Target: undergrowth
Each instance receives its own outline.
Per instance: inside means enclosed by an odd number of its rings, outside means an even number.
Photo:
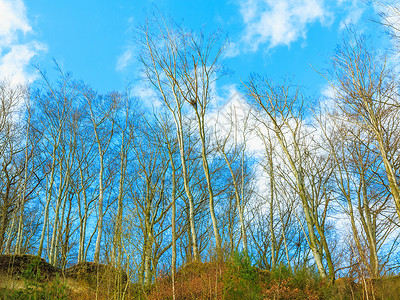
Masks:
[[[25,269],[21,270],[21,278],[23,282],[23,289],[18,289],[4,288],[0,290],[0,295],[1,299],[26,299],[35,300],[68,299],[69,294],[66,285],[60,279],[58,273],[54,279],[50,281],[41,274],[40,267],[40,259],[33,259],[27,266]]]
[[[179,269],[175,277],[175,300],[192,299],[232,299],[261,300],[274,299],[278,300],[291,299],[308,299],[312,300],[323,299],[399,299],[400,291],[400,276],[393,276],[376,279],[369,279],[368,288],[359,281],[349,278],[338,278],[333,286],[326,280],[322,280],[315,269],[308,267],[291,269],[284,265],[279,265],[271,270],[262,270],[252,265],[252,260],[247,254],[239,253],[234,253],[223,260],[206,262],[194,262],[186,264]],[[50,276],[39,268],[40,261],[34,259],[20,269],[19,282],[19,287],[9,287],[0,289],[0,299],[93,299],[96,295],[101,299],[122,299],[124,294],[125,299],[135,299],[154,300],[173,299],[172,278],[166,271],[158,276],[153,284],[147,286],[137,283],[129,283],[126,275],[122,276],[126,286],[126,293],[118,293],[111,284],[115,281],[116,272],[94,272],[92,264],[81,265],[70,269],[76,276],[66,281],[57,274]],[[102,288],[97,290],[98,284]],[[96,284],[92,282],[96,278]]]

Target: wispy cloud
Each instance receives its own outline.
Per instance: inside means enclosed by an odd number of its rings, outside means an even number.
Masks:
[[[29,38],[29,34],[34,33],[26,14],[26,8],[22,0],[0,0],[0,79],[4,79],[6,78],[15,84],[30,82],[35,79],[35,74],[28,71],[27,68],[31,62],[32,58],[41,52],[46,50],[46,46],[44,44]]]
[[[34,41],[24,44],[18,44],[10,46],[10,48],[8,52],[0,57],[0,73],[2,77],[9,79],[13,83],[28,83],[34,81],[37,75],[34,73],[27,71],[26,68],[30,63],[32,58],[37,55],[40,51],[47,50],[42,44]]]
[[[240,52],[238,44],[233,42],[229,42],[228,46],[225,52],[224,57],[227,58],[235,57],[235,56],[239,55]]]
[[[127,70],[125,69],[135,63],[135,56],[136,48],[134,44],[130,43],[128,43],[125,49],[126,49],[122,54],[117,57],[117,61],[115,66],[115,70],[121,72]],[[128,20],[128,24],[126,32],[132,34],[130,33],[134,32],[135,26],[135,19],[131,16]]]
[[[266,45],[269,49],[281,45],[289,45],[301,38],[306,38],[307,29],[310,24],[317,22],[323,23],[328,14],[324,7],[324,0],[319,0],[246,0],[241,2],[240,11],[245,27],[242,40],[248,51],[256,51],[262,45]]]
[[[352,24],[356,24],[359,23],[365,9],[365,5],[366,4],[361,1],[357,0],[339,0],[338,3],[339,7],[341,7],[345,12],[346,10],[346,15],[344,19],[340,22],[339,29],[343,30],[348,26]]]
[[[390,33],[396,36],[399,36],[400,26],[400,2],[398,1],[394,1],[384,0],[381,2],[376,2],[374,6],[375,11],[379,14],[381,18],[381,22],[386,25]]]
[[[21,31],[25,34],[33,29],[30,27],[26,14],[26,9],[24,3],[20,0],[11,1],[1,0],[0,3],[0,37],[2,42],[6,42],[11,43],[15,38],[18,31]]]
[[[122,54],[117,58],[116,69],[117,71],[121,71],[125,70],[126,67],[132,63],[133,59],[133,49],[131,48],[129,48]]]

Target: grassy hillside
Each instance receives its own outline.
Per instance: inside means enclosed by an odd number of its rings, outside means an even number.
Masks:
[[[117,291],[116,287],[120,287],[121,291],[127,284],[127,275],[123,272],[118,272],[113,268],[100,264],[96,264],[89,262],[83,262],[66,269],[64,272],[60,269],[48,264],[45,260],[35,256],[27,255],[0,255],[0,299],[110,299],[115,298]]]
[[[246,257],[237,256],[221,262],[190,263],[180,268],[175,277],[175,299],[329,299],[384,299],[400,299],[400,276],[388,277],[373,280],[367,279],[360,282],[347,278],[340,278],[332,285],[319,279],[315,272],[305,269],[294,272],[282,266],[271,272],[253,267]],[[163,299],[173,299],[172,279],[169,274],[160,275],[152,285],[146,287],[130,282],[125,272],[118,272],[113,268],[105,265],[86,262],[70,267],[63,272],[37,257],[28,255],[1,255],[0,260],[0,299],[146,299],[150,300]]]

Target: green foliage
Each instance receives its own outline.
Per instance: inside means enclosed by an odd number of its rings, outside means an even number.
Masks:
[[[21,275],[23,279],[27,282],[34,283],[43,281],[44,277],[41,275],[40,266],[40,259],[38,258],[33,258],[24,270],[22,270]]]
[[[231,259],[227,263],[227,268],[224,275],[224,299],[262,299],[261,289],[260,285],[261,275],[259,270],[251,265],[251,260],[248,254],[244,253],[235,252],[231,255]]]
[[[60,280],[58,275],[56,275],[55,279],[50,282],[45,280],[45,276],[42,275],[40,269],[40,259],[38,258],[30,261],[30,262],[25,269],[21,270],[21,276],[23,280],[24,284],[24,289],[17,290],[13,289],[4,289],[0,290],[0,295],[1,299],[21,299],[40,300],[63,299],[68,299],[68,291],[66,285]]]

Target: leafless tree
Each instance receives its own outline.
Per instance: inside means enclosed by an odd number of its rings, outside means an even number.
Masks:
[[[387,186],[390,191],[394,201],[399,219],[400,219],[400,190],[399,181],[400,159],[399,150],[400,136],[398,135],[400,123],[398,121],[399,116],[398,93],[398,81],[391,70],[387,65],[386,58],[378,56],[372,47],[368,46],[368,42],[363,36],[359,36],[355,31],[349,30],[346,38],[333,58],[333,77],[331,83],[335,95],[335,99],[340,109],[354,125],[362,127],[365,133],[374,137],[373,144],[379,152],[386,172]]]
[[[326,173],[327,161],[317,155],[317,149],[313,149],[309,131],[305,125],[304,115],[306,110],[304,99],[297,88],[292,94],[293,87],[289,84],[275,85],[266,78],[254,75],[245,85],[248,91],[248,95],[252,98],[260,114],[256,116],[259,123],[264,129],[272,132],[277,140],[291,175],[285,177],[287,184],[296,191],[301,203],[307,227],[304,231],[320,275],[323,279],[327,274],[323,261],[324,255],[328,266],[330,280],[334,281],[334,267],[325,233],[325,223],[330,199],[324,186],[330,172]]]
[[[104,176],[105,168],[105,157],[111,143],[114,132],[115,120],[115,116],[121,97],[120,93],[113,92],[103,96],[99,95],[94,91],[90,89],[80,91],[87,102],[90,114],[90,118],[92,125],[94,135],[98,150],[98,155],[99,171],[98,176],[99,186],[98,209],[98,215],[97,234],[94,258],[95,263],[100,261],[100,251],[103,227],[104,207],[105,180]]]

